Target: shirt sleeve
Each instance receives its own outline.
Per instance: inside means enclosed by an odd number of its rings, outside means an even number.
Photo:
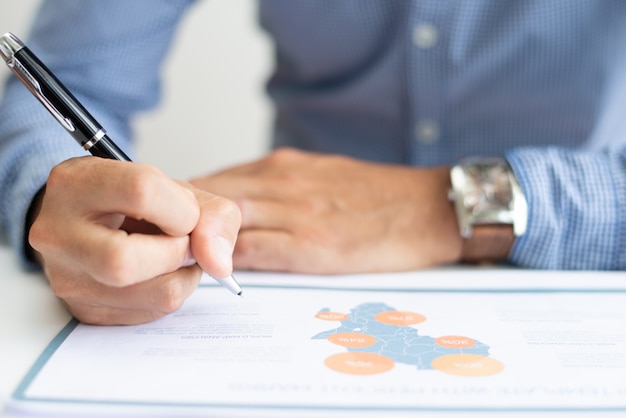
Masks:
[[[528,201],[529,218],[527,232],[516,240],[510,255],[510,261],[523,267],[551,269],[626,270],[626,119],[623,114],[626,107],[626,54],[623,47],[626,43],[626,29],[619,36],[622,47],[617,49],[607,71],[608,82],[594,129],[585,145],[576,149],[560,147],[529,147],[512,149],[507,156]]]
[[[159,100],[159,70],[171,42],[177,23],[192,1],[143,0],[133,1],[120,0],[96,1],[48,0],[43,3],[35,18],[31,34],[26,40],[27,45],[95,117],[120,146],[132,156],[130,120],[134,114],[154,106]],[[43,186],[52,167],[69,158],[86,154],[45,109],[15,77],[10,77],[0,107],[0,229],[17,251],[25,265],[35,267],[25,259],[25,217],[34,195]]]
[[[507,157],[519,181],[528,202],[528,227],[526,233],[517,239],[510,255],[510,260],[517,265],[530,268],[553,269],[621,270],[626,269],[626,167],[626,148],[613,151],[573,151],[555,147],[551,148],[527,148],[511,151]]]

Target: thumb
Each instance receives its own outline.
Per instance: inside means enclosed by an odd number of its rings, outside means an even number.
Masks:
[[[197,223],[190,235],[191,252],[196,261],[205,272],[216,278],[225,278],[232,274],[233,267],[232,256],[241,222],[241,213],[238,207],[233,201],[196,188],[189,184],[183,184],[193,191],[199,203],[200,209],[200,215]]]

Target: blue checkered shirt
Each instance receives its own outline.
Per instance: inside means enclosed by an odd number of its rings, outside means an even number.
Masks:
[[[553,269],[624,269],[626,265],[626,7],[626,2],[617,0],[456,1],[452,0],[259,0],[260,23],[276,40],[276,67],[267,87],[277,109],[273,145],[344,154],[367,160],[415,166],[449,165],[467,156],[504,156],[511,164],[529,204],[528,231],[515,242],[508,261],[525,267]],[[192,2],[179,0],[57,0],[44,2],[28,39],[29,46],[97,117],[121,146],[130,149],[132,139],[129,124],[133,115],[156,104],[159,96],[159,69],[180,19]],[[44,184],[50,168],[64,159],[83,154],[63,130],[14,78],[9,81],[0,111],[0,227],[19,252],[24,246],[24,216],[35,192]]]

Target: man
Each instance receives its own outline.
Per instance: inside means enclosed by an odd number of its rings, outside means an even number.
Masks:
[[[78,157],[76,146],[23,87],[11,80],[0,112],[1,222],[17,249],[28,248],[24,231],[32,224],[28,241],[55,291],[77,318],[90,323],[133,323],[151,320],[176,309],[197,284],[201,268],[188,266],[191,252],[202,269],[220,278],[231,272],[230,254],[235,268],[323,273],[399,271],[462,261],[505,261],[528,268],[592,269],[625,269],[626,260],[626,119],[622,114],[626,97],[626,4],[622,2],[570,0],[533,2],[477,1],[264,1],[259,4],[262,24],[276,39],[277,65],[268,87],[277,107],[274,146],[285,147],[256,162],[177,184],[149,166]],[[125,150],[130,148],[129,118],[156,102],[159,65],[188,1],[67,1],[44,2],[28,45],[95,115]]]

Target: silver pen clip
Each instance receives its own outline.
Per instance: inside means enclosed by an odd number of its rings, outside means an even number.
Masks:
[[[15,56],[7,61],[7,65],[11,68],[16,75],[39,100],[66,130],[70,132],[75,132],[75,127],[71,120],[62,115],[60,111],[52,104],[48,98],[44,95],[39,83],[29,72]]]
[[[5,60],[8,66],[25,85],[31,93],[35,95],[38,99],[58,121],[64,128],[70,132],[75,132],[75,127],[71,120],[61,114],[61,113],[44,94],[39,83],[30,73],[19,60],[16,56],[17,52],[24,48],[24,44],[12,33],[8,32],[0,37],[0,54]]]

